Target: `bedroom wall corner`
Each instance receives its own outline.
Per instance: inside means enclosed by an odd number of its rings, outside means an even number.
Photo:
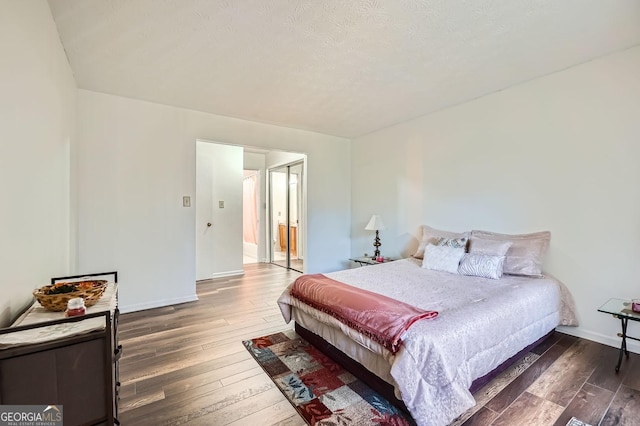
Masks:
[[[640,177],[638,136],[640,132],[640,45],[453,107],[353,140],[352,197],[353,254],[357,255],[371,248],[371,235],[362,229],[373,212],[383,215],[387,229],[381,234],[383,255],[411,255],[418,243],[420,224],[456,231],[479,229],[508,233],[521,233],[550,230],[553,236],[544,269],[568,285],[576,302],[581,325],[577,328],[561,328],[566,332],[614,346],[619,345],[619,322],[596,310],[611,297],[626,298],[640,297],[638,279],[640,269],[640,193],[637,188]],[[629,335],[640,335],[640,323],[629,324]],[[640,353],[640,345],[632,341],[629,348]],[[376,170],[377,177],[373,183],[371,170]]]
[[[70,230],[73,226],[71,167],[72,146],[75,142],[76,85],[47,2],[43,1],[10,1],[0,2],[0,99],[0,193],[4,203],[0,213],[0,222],[3,226],[0,242],[0,265],[2,272],[0,283],[0,326],[6,326],[32,299],[32,290],[48,283],[50,277],[66,275],[73,264],[70,254],[73,236]]]

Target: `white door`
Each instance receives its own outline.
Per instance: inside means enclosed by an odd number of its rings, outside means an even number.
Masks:
[[[211,226],[208,226],[211,222],[213,215],[213,170],[210,155],[204,142],[197,142],[196,151],[196,201],[195,205],[196,211],[196,280],[210,279],[213,275],[213,257],[215,254]]]
[[[242,183],[243,171],[243,147],[197,141],[196,146],[196,268],[196,279],[201,280],[239,273],[243,271],[242,260],[242,203],[243,187]]]

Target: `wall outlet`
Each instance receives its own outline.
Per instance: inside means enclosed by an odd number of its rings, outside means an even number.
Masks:
[[[224,201],[222,200],[220,200],[218,204],[219,206],[219,208],[224,208]]]
[[[190,207],[191,205],[190,196],[183,196],[183,207]]]

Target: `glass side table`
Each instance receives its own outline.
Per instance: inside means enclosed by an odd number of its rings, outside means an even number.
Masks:
[[[379,262],[373,258],[369,257],[358,257],[356,258],[349,258],[349,260],[359,264],[360,266],[373,265],[379,264],[382,263],[387,263],[392,261],[396,259],[387,258],[385,257],[383,262]]]
[[[636,321],[640,321],[640,313],[632,310],[632,302],[627,300],[612,298],[599,308],[598,311],[609,314],[616,318],[620,319],[621,323],[622,332],[617,334],[622,340],[617,364],[615,368],[616,373],[618,374],[624,353],[628,359],[629,355],[626,341],[629,339],[640,341],[639,338],[632,337],[627,335],[627,326],[629,320]]]

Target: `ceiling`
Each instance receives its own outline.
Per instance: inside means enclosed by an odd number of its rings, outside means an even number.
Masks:
[[[633,0],[222,0],[48,0],[77,83],[80,88],[234,117],[350,138],[356,137],[623,49],[640,44],[640,1]]]

